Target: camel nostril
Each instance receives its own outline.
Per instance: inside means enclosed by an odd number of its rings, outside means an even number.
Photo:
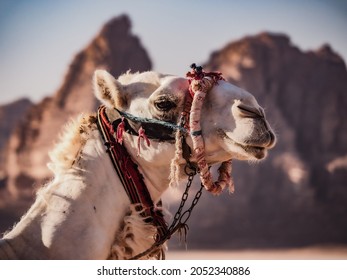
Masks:
[[[270,130],[268,131],[269,137],[269,142],[267,146],[269,148],[270,148],[274,147],[276,142],[276,138],[275,134],[271,131]]]
[[[264,114],[263,113],[260,109],[250,106],[242,104],[240,105],[237,106],[237,107],[240,111],[241,115],[246,118],[264,118]]]

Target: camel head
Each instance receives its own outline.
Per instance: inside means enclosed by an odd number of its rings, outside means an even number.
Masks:
[[[205,154],[208,164],[214,164],[235,158],[242,160],[260,160],[266,157],[267,151],[275,145],[275,136],[266,119],[264,111],[258,104],[255,98],[248,92],[225,81],[219,81],[207,95],[202,109],[201,120],[202,133],[205,143]],[[174,124],[178,124],[185,103],[189,85],[187,79],[169,75],[163,75],[155,72],[129,73],[122,75],[117,80],[104,70],[96,70],[94,77],[95,93],[98,99],[111,110],[116,109],[139,117],[162,120]],[[174,141],[162,141],[166,143],[148,146],[143,144],[143,150],[152,150],[152,154],[157,154],[170,160],[174,154]],[[191,140],[188,135],[186,143],[191,144]],[[169,133],[163,127],[162,134]],[[158,133],[162,130],[157,127]],[[162,164],[162,159],[158,163]]]
[[[274,147],[276,140],[275,135],[266,119],[264,110],[257,102],[253,95],[248,92],[225,81],[219,81],[207,95],[203,109],[202,119],[203,133],[212,136],[205,140],[207,153],[212,155],[210,161],[219,161],[224,157],[226,159],[235,158],[241,160],[246,160],[257,161],[265,158],[268,150]]]

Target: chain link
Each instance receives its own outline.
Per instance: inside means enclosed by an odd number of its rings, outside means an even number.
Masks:
[[[194,166],[189,162],[188,162],[186,166],[185,171],[188,176],[188,178],[185,190],[182,196],[180,205],[169,228],[168,229],[167,233],[160,237],[160,239],[153,244],[150,248],[135,256],[130,259],[135,260],[150,254],[157,249],[169,239],[176,231],[180,231],[182,228],[186,232],[188,227],[186,223],[190,217],[192,212],[194,208],[197,204],[202,194],[203,187],[202,183],[200,188],[194,197],[190,206],[187,210],[182,213],[184,207],[188,199],[189,195],[189,191],[193,181],[194,177],[198,172]]]
[[[202,184],[199,190],[196,194],[192,202],[190,207],[181,215],[180,214],[179,223],[178,225],[180,225],[184,226],[190,217],[192,212],[194,208],[198,202],[202,194],[203,186]],[[182,218],[186,217],[185,218],[185,219]]]
[[[195,169],[191,169],[194,171],[188,174],[187,172],[187,168],[184,169],[188,176],[188,179],[185,191],[184,192],[182,195],[181,202],[179,207],[169,228],[169,233],[176,227],[178,222],[180,222],[182,216],[182,211],[187,200],[188,200],[190,187],[191,187],[193,179],[196,174],[197,173]],[[186,167],[189,165],[187,163],[187,165]]]

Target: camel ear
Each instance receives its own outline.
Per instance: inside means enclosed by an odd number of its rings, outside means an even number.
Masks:
[[[94,88],[95,96],[106,106],[110,108],[124,109],[127,105],[126,93],[121,83],[118,82],[111,74],[104,70],[96,70],[94,74]]]

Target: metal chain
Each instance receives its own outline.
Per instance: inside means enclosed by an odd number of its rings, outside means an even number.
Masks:
[[[180,216],[179,223],[180,224],[185,225],[188,220],[189,219],[192,212],[194,208],[197,204],[202,194],[202,191],[204,187],[201,183],[201,186],[197,193],[196,194],[192,202],[190,207]],[[182,218],[185,217],[185,219]]]
[[[191,187],[194,177],[197,173],[197,169],[188,162],[185,168],[185,172],[188,176],[186,188],[182,196],[181,202],[179,207],[174,217],[173,221],[168,229],[168,232],[164,235],[157,241],[148,249],[139,254],[129,259],[134,260],[139,259],[151,253],[157,249],[162,245],[169,239],[170,239],[173,234],[183,228],[186,231],[187,224],[186,224],[191,215],[194,208],[197,204],[202,194],[203,187],[202,183],[200,188],[196,194],[190,206],[187,210],[182,213],[185,204],[188,199],[190,187]]]
[[[188,175],[188,178],[185,191],[184,192],[182,195],[181,202],[179,207],[169,228],[169,232],[171,232],[176,226],[178,221],[179,222],[180,221],[183,215],[181,214],[185,204],[188,199],[190,187],[191,187],[193,179],[197,172],[195,168],[189,163],[186,164],[185,171],[186,175]]]

